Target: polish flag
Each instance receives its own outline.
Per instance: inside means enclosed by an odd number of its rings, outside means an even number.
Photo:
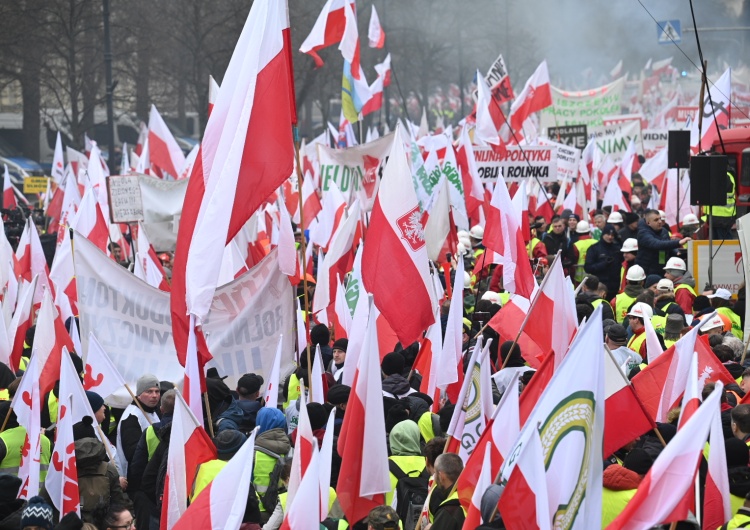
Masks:
[[[61,208],[58,223],[58,233],[57,244],[60,245],[62,241],[64,232],[72,222],[81,202],[81,194],[75,179],[69,175],[64,184]]]
[[[94,391],[104,398],[108,397],[119,389],[124,387],[126,383],[124,379],[92,331],[89,335],[88,349],[85,361],[84,376],[83,386],[85,390]]]
[[[72,397],[63,398],[61,393],[59,412],[56,427],[56,438],[49,468],[45,481],[45,487],[56,509],[60,512],[61,516],[74,512],[80,516],[80,501],[73,429]]]
[[[349,400],[338,440],[338,452],[342,458],[337,488],[338,500],[348,521],[358,521],[367,516],[371,509],[384,503],[385,493],[391,489],[388,466],[388,451],[386,446],[381,377],[376,320],[377,315],[375,311],[371,311],[364,344],[359,359]],[[380,209],[376,201],[376,212]]]
[[[609,456],[628,443],[652,429],[657,427],[643,407],[632,387],[611,353],[607,350],[604,361],[605,389],[605,400],[604,455]]]
[[[280,335],[274,360],[264,395],[265,403],[265,407],[277,408],[280,382],[280,371],[282,352],[282,343],[283,335]],[[304,324],[302,327],[304,333]]]
[[[4,164],[4,175],[3,198],[3,207],[7,209],[14,209],[18,207],[14,191],[14,187],[12,183],[7,164]]]
[[[306,404],[304,399],[300,401],[298,424],[297,429],[292,434],[295,442],[293,459],[287,488],[288,492],[287,505],[291,504],[296,496],[301,482],[313,457],[315,444],[316,440],[314,436],[309,417]],[[305,394],[304,383],[300,382],[300,392],[303,397]]]
[[[534,212],[534,216],[543,216],[547,222],[550,222],[554,215],[554,211],[550,199],[543,186],[539,186],[538,193],[534,198],[535,202],[534,209],[529,204],[529,210]]]
[[[316,190],[313,177],[311,173],[306,173],[302,185],[302,198],[303,202],[302,213],[305,226],[309,226],[309,223],[316,218],[323,208],[322,204]],[[299,218],[295,222],[302,222]]]
[[[24,347],[26,333],[33,324],[34,320],[34,295],[39,277],[35,276],[30,283],[23,281],[19,289],[16,308],[9,327],[8,335],[12,345],[10,360],[10,367],[14,372],[18,371]]]
[[[529,260],[519,220],[523,213],[517,210],[510,197],[504,178],[500,175],[497,180],[490,205],[485,210],[487,220],[483,242],[484,246],[502,256],[503,272],[503,284],[506,290],[530,299],[537,285]]]
[[[624,154],[619,167],[618,178],[618,184],[624,193],[631,194],[632,192],[631,179],[633,172],[637,171],[640,167],[634,139],[631,138],[625,153]]]
[[[97,200],[97,192],[93,187],[89,187],[84,194],[76,214],[71,223],[71,227],[88,239],[102,251],[109,255],[108,247],[109,239],[109,228],[100,204]]]
[[[185,163],[185,156],[171,132],[160,114],[154,105],[152,105],[149,117],[149,131],[148,136],[150,152],[150,158],[151,164],[156,166],[176,179],[179,175]]]
[[[347,203],[346,199],[338,187],[332,180],[323,197],[322,204],[322,208],[317,217],[317,224],[310,224],[310,239],[311,243],[317,244],[327,252],[333,236],[339,228],[343,217],[346,211]]]
[[[446,452],[452,452],[458,454],[465,463],[473,452],[479,437],[484,431],[493,411],[493,403],[491,390],[492,386],[490,370],[489,350],[490,342],[483,349],[481,335],[476,342],[456,404],[447,433]]]
[[[464,522],[463,528],[470,529],[476,529],[482,525],[481,506],[483,494],[493,483],[494,477],[492,474],[492,443],[488,441],[484,444],[477,444],[475,452],[483,456],[481,471],[475,484],[474,491],[471,498],[471,503],[468,508]],[[482,446],[484,446],[484,451],[480,451]]]
[[[336,416],[336,412],[334,408],[330,413],[325,429],[325,433],[320,448],[319,454],[320,458],[319,463],[319,479],[320,501],[320,523],[327,518],[329,509],[329,502],[331,494],[331,468],[334,448],[333,444]]]
[[[652,364],[664,351],[662,348],[657,335],[654,329],[650,319],[644,319],[645,332],[646,336],[647,362],[648,364]]]
[[[605,406],[604,355],[601,307],[597,307],[589,321],[582,327],[568,353],[557,368],[523,427],[518,440],[508,454],[523,454],[527,448],[533,448],[538,436],[545,441],[546,450],[525,461],[524,457],[509,459],[504,465],[501,477],[507,484],[498,506],[508,528],[528,528],[528,521],[535,521],[539,528],[548,528],[551,522],[558,526],[564,517],[566,528],[591,528],[591,521],[601,521],[602,465],[602,450]],[[569,432],[560,439],[559,423],[566,414],[578,414],[577,434]],[[567,506],[567,512],[559,512],[559,506]],[[570,504],[572,497],[575,507],[573,512]],[[556,447],[550,450],[550,442]]]
[[[316,347],[311,373],[311,386],[309,390],[309,403],[313,402],[323,404],[326,402],[325,396],[326,397],[328,389],[327,378],[324,374],[324,370],[322,356],[319,343]]]
[[[360,112],[364,116],[381,110],[383,105],[384,78],[380,73],[369,87],[369,89],[371,96],[363,106]],[[366,140],[366,144],[373,140],[368,129],[368,137]],[[387,59],[390,60],[390,54]]]
[[[39,368],[39,383],[40,391],[45,394],[53,389],[60,377],[61,356],[65,347],[69,351],[73,351],[73,343],[53,303],[49,290],[45,290],[41,307],[37,317],[35,338],[31,354],[33,359],[35,355]]]
[[[534,73],[527,81],[523,89],[513,102],[510,114],[510,124],[513,130],[521,132],[524,121],[535,112],[537,112],[553,104],[548,70],[546,60],[539,65]]]
[[[217,458],[216,448],[204,429],[201,422],[193,414],[181,394],[177,391],[169,446],[160,529],[165,530],[172,530],[180,518],[186,513],[188,494],[193,485],[198,465]],[[242,456],[237,461],[252,466],[254,450],[250,450],[251,455],[241,449],[232,460]],[[201,497],[210,498],[209,493],[224,469],[208,487],[200,493],[196,500],[191,506],[199,506]],[[218,491],[247,491],[249,486],[241,490],[237,480]],[[241,495],[224,495],[220,497],[226,500],[240,499]],[[227,465],[225,469],[244,469],[241,465],[233,466]],[[243,446],[253,448],[254,444],[246,442]],[[214,527],[209,524],[209,528],[223,528],[223,526]],[[194,528],[195,526],[187,525],[183,528]],[[194,525],[195,520],[187,518]],[[247,502],[244,498],[242,506]],[[244,508],[239,512],[244,514]],[[182,524],[188,523],[184,519]]]
[[[632,383],[635,390],[647,411],[655,421],[665,422],[667,413],[674,407],[678,405],[680,399],[686,388],[691,356],[694,351],[698,353],[699,365],[699,372],[706,382],[711,381],[720,381],[726,384],[731,384],[734,380],[727,370],[712,352],[706,337],[696,337],[700,326],[697,326],[687,334],[632,379]],[[710,320],[709,316],[704,322]]]
[[[204,367],[200,362],[199,358],[196,333],[201,333],[195,329],[195,319],[194,315],[190,315],[190,328],[188,332],[188,340],[183,388],[183,393],[185,401],[193,415],[197,418],[203,418],[202,393],[206,392],[206,387]]]
[[[390,86],[391,80],[391,57],[390,53],[388,53],[382,63],[377,63],[374,67],[379,77],[383,77],[383,88]]]
[[[360,63],[360,48],[356,14],[355,11],[355,5],[351,3],[344,2],[345,27],[338,48],[341,52],[344,59],[345,63],[349,63],[352,77],[356,80],[364,80]],[[366,102],[363,98],[362,103]]]
[[[436,384],[438,388],[447,390],[451,402],[458,403],[461,390],[464,383],[463,358],[463,343],[464,283],[465,279],[463,259],[458,259],[453,284],[451,302],[445,327],[440,362],[440,367],[436,377]],[[406,341],[401,344],[408,344]]]
[[[411,179],[411,171],[408,163],[400,128],[396,132],[389,159],[384,172],[372,211],[367,238],[373,238],[379,244],[366,246],[363,256],[362,275],[365,289],[373,295],[374,302],[393,330],[402,344],[411,344],[421,337],[424,330],[432,324],[434,320],[427,252],[418,201]],[[399,275],[390,275],[385,273],[386,268],[398,267]],[[403,300],[410,300],[404,305]]]
[[[498,132],[505,122],[503,115],[498,103],[492,97],[491,92],[486,80],[478,69],[476,74],[477,78],[478,96],[476,107],[476,118],[475,141],[479,141],[484,142],[492,146],[501,148],[500,151],[504,151],[504,145]]]
[[[345,6],[348,4],[354,4],[354,0],[327,0],[310,33],[300,47],[300,52],[309,54],[314,60],[317,67],[321,67],[324,63],[316,51],[338,43],[342,40],[345,31],[347,20],[345,14]]]
[[[264,0],[254,2],[225,74],[218,98],[208,121],[201,146],[187,189],[177,240],[173,271],[171,305],[173,333],[179,361],[184,365],[189,323],[187,315],[193,313],[199,326],[208,314],[222,264],[216,259],[262,203],[293,173],[294,152],[291,125],[296,116],[292,88],[289,41],[287,37],[289,29],[287,2]]]
[[[431,397],[435,396],[437,387],[438,371],[441,367],[440,361],[442,353],[442,328],[438,312],[434,322],[427,330],[424,338],[421,343],[419,352],[414,362],[413,368],[422,376],[420,391]],[[433,406],[439,404],[439,400],[435,400]]]
[[[654,526],[679,520],[670,516],[674,510],[692,490],[695,476],[705,442],[711,430],[714,417],[720,416],[720,399],[723,387],[723,383],[717,382],[716,388],[661,452],[639,486],[634,496],[625,508],[607,528],[609,530],[635,530],[652,528]],[[718,445],[723,445],[723,437],[718,440],[711,440],[711,451]]]
[[[31,218],[27,218],[25,226],[20,238],[16,252],[17,264],[18,266],[17,273],[29,282],[34,276],[38,277],[37,291],[34,294],[34,304],[38,307],[42,300],[42,290],[51,290],[54,297],[54,290],[49,280],[49,270],[44,252],[37,229]]]
[[[137,240],[138,257],[147,278],[153,281],[146,281],[154,287],[166,292],[170,292],[170,286],[166,278],[166,273],[161,262],[158,257],[155,250],[151,244],[143,224],[139,222]]]
[[[49,277],[54,287],[55,293],[54,301],[60,312],[64,321],[71,317],[79,314],[77,305],[78,301],[77,290],[77,281],[75,275],[75,269],[73,259],[70,229],[63,232],[63,240],[55,253]],[[82,350],[76,349],[77,353]]]
[[[27,370],[23,379],[29,379],[30,390],[22,390],[20,385],[10,407],[16,412],[20,426],[24,425],[27,431],[21,453],[21,460],[17,475],[22,482],[17,498],[22,499],[29,499],[39,494],[41,463],[41,438],[44,434],[41,425],[42,402],[44,394],[39,387],[38,380],[32,370]],[[17,400],[21,402],[28,411],[25,416],[19,415],[20,407],[16,404]]]
[[[541,363],[549,351],[542,348],[528,333],[525,326],[526,321],[529,317],[529,311],[531,307],[530,300],[519,295],[511,295],[510,299],[487,324],[498,333],[500,342],[516,340],[519,330],[524,329],[518,338],[517,342],[528,365],[538,370]],[[499,364],[503,362],[498,359]]]
[[[383,48],[386,36],[379,19],[375,6],[373,3],[368,31],[369,48]]]
[[[481,209],[484,201],[484,188],[480,179],[473,148],[467,127],[462,127],[458,148],[456,151],[456,160],[461,172],[462,181],[465,197],[467,214],[473,218],[479,218]]]
[[[337,275],[336,288],[335,292],[336,296],[332,306],[333,310],[331,314],[333,318],[331,320],[334,327],[335,336],[338,338],[347,338],[351,335],[352,317],[346,298],[345,289],[339,275]]]
[[[602,207],[607,206],[611,206],[613,211],[631,211],[630,205],[625,200],[623,196],[622,189],[620,186],[619,178],[614,176],[608,181],[602,203]]]
[[[65,172],[64,163],[63,150],[60,132],[58,130],[56,137],[55,147],[51,171],[52,178],[57,185],[57,186],[61,186],[64,180]]]
[[[320,520],[326,516],[321,513],[321,505],[319,501],[320,491],[320,466],[321,456],[317,444],[317,440],[313,439],[311,449],[310,461],[302,477],[294,497],[287,500],[287,507],[280,530],[318,530],[320,526]],[[295,450],[295,459],[297,454]]]
[[[242,524],[247,504],[247,496],[250,489],[254,464],[255,443],[256,429],[250,435],[239,450],[227,463],[206,488],[204,488],[171,527],[168,523],[166,528],[173,528],[177,530],[191,530],[197,528],[216,530],[238,530]],[[164,527],[164,516],[162,516],[162,527]],[[175,426],[173,419],[173,438]],[[185,448],[185,455],[189,448]],[[179,452],[184,449],[180,447]]]
[[[220,87],[211,74],[209,76],[209,80],[208,103],[208,115],[210,116],[219,93]]]
[[[439,182],[433,194],[432,204],[427,214],[427,218],[424,229],[428,256],[432,261],[439,262],[444,259],[445,254],[441,252],[448,237],[451,229],[451,213],[449,184],[446,177],[442,177]]]
[[[732,513],[730,499],[729,482],[725,448],[720,414],[714,414],[711,421],[710,436],[709,440],[710,448],[708,459],[708,472],[706,478],[703,501],[703,530],[715,530],[731,519]]]
[[[470,455],[458,480],[456,489],[462,506],[468,510],[473,503],[473,493],[483,471],[485,467],[489,467],[491,480],[495,478],[500,470],[503,462],[508,456],[520,433],[519,404],[519,395],[517,391],[506,391],[495,408],[485,430],[479,438],[476,447],[480,448],[486,444],[490,447],[491,451],[489,465],[480,451],[475,451]],[[513,390],[518,388],[520,372],[514,374],[507,388]]]

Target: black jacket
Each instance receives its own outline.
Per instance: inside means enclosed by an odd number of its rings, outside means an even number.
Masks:
[[[645,219],[640,219],[638,227],[638,251],[635,263],[643,268],[646,275],[652,274],[656,274],[660,276],[664,274],[663,268],[669,258],[673,256],[680,245],[679,240],[672,240],[668,231],[664,228],[657,232],[647,225]]]
[[[585,272],[597,276],[601,282],[607,286],[609,299],[614,297],[619,291],[622,256],[620,250],[620,244],[617,242],[609,243],[601,240],[590,247],[587,253],[584,268]]]

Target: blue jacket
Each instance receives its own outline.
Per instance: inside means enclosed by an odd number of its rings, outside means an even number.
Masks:
[[[638,226],[638,251],[635,263],[643,268],[646,275],[652,274],[656,274],[660,276],[664,274],[663,268],[669,258],[675,255],[675,250],[679,248],[680,244],[678,240],[672,240],[670,234],[666,228],[662,228],[658,233],[647,225],[645,219],[640,219]]]

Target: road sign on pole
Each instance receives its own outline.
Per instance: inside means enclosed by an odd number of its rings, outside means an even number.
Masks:
[[[657,39],[659,44],[672,44],[670,43],[679,44],[681,41],[681,25],[680,20],[666,20],[657,22]]]

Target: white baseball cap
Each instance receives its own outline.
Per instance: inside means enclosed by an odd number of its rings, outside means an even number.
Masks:
[[[624,223],[624,221],[622,215],[619,211],[616,211],[611,213],[607,219],[607,223],[613,223],[620,224]]]
[[[494,304],[496,304],[502,306],[502,302],[500,296],[500,294],[492,291],[487,291],[482,295],[481,300],[487,300]]]
[[[588,222],[586,221],[579,221],[576,227],[576,233],[581,234],[590,233],[590,226]]]
[[[709,320],[701,326],[700,331],[706,331],[724,326],[724,322],[720,316],[720,315],[716,314]]]
[[[674,285],[672,281],[668,279],[664,278],[658,281],[656,288],[660,291],[670,291],[670,292],[674,290]]]
[[[641,266],[637,265],[632,265],[634,266],[629,267],[626,276],[626,280],[631,281],[642,281],[646,279],[646,275],[644,270]]]
[[[651,319],[653,315],[653,309],[648,305],[642,302],[638,302],[633,306],[627,316],[633,316],[638,317],[644,319]]]
[[[629,238],[624,241],[621,250],[623,252],[638,252],[638,243],[637,239],[633,238]]]
[[[685,215],[682,220],[682,224],[684,225],[688,225],[699,224],[699,220],[695,214],[690,213]]]
[[[686,266],[685,261],[678,257],[671,257],[667,262],[663,270],[672,269],[686,271]]]
[[[715,294],[706,296],[710,299],[717,298],[719,298],[725,300],[730,300],[732,296],[730,291],[724,288],[720,288],[716,290]]]

